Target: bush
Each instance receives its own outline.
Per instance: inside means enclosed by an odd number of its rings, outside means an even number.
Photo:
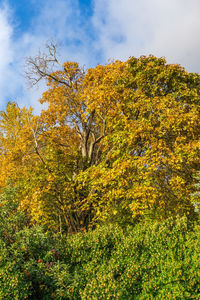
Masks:
[[[200,292],[199,276],[200,272],[200,226],[188,222],[187,218],[177,218],[176,220],[169,219],[161,223],[141,223],[123,230],[117,225],[102,226],[92,231],[69,236],[52,235],[39,226],[25,227],[12,236],[12,242],[6,244],[1,236],[0,243],[0,299],[166,299],[197,299]]]

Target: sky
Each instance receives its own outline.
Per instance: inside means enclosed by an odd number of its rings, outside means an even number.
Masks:
[[[44,81],[31,89],[25,77],[25,58],[36,56],[39,50],[45,51],[45,44],[52,40],[57,43],[60,61],[76,61],[87,68],[107,63],[109,59],[127,60],[131,55],[137,57],[152,54],[158,57],[166,57],[168,63],[178,63],[185,67],[188,71],[200,73],[200,0],[194,0],[79,0],[0,0],[0,110],[4,109],[8,101],[16,101],[20,106],[33,107],[36,113],[40,113],[41,107],[38,101],[46,87]]]

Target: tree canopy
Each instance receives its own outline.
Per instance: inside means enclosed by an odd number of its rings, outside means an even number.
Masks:
[[[55,47],[51,46],[49,50],[49,56],[40,56],[27,60],[30,67],[28,76],[34,84],[43,79],[47,81],[47,88],[39,102],[48,104],[38,117],[34,115],[32,109],[19,108],[16,103],[8,103],[6,110],[0,113],[0,169],[1,173],[0,186],[2,191],[10,185],[16,188],[16,200],[19,204],[19,208],[27,214],[31,222],[43,223],[57,231],[77,232],[99,221],[134,222],[139,218],[146,217],[162,219],[179,214],[192,216],[194,212],[190,196],[194,189],[194,174],[199,170],[200,164],[199,156],[200,152],[199,138],[200,134],[200,75],[188,72],[181,66],[167,64],[165,59],[152,56],[136,58],[132,57],[125,62],[115,61],[104,66],[100,65],[84,71],[77,62],[66,62],[62,64],[57,60]],[[58,69],[52,71],[51,64]]]

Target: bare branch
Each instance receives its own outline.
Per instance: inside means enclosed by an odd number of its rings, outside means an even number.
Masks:
[[[66,85],[67,87],[71,87],[70,82],[68,78],[63,76],[63,80],[61,80],[57,78],[53,75],[54,71],[54,67],[56,63],[57,64],[60,65],[66,72],[64,65],[60,63],[57,57],[57,50],[56,52],[57,47],[55,43],[51,42],[50,42],[46,44],[47,53],[39,51],[39,53],[34,57],[29,57],[26,59],[25,66],[25,75],[30,85],[33,86],[37,84],[40,80],[44,78],[46,79],[50,78],[61,83],[62,84]]]

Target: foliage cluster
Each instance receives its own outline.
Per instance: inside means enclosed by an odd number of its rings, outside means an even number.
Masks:
[[[15,194],[21,210],[25,211],[32,223],[47,225],[51,230],[71,233],[86,229],[91,225],[98,222],[110,222],[133,223],[140,218],[164,219],[170,216],[187,214],[193,218],[194,212],[190,194],[194,191],[194,175],[199,169],[200,145],[199,141],[200,131],[200,75],[193,73],[189,73],[179,65],[168,65],[164,59],[152,56],[136,58],[132,57],[126,62],[115,61],[104,66],[99,65],[86,71],[74,62],[59,63],[55,55],[55,49],[49,47],[51,59],[46,56],[28,60],[35,80],[46,79],[48,88],[39,101],[47,105],[38,117],[33,114],[32,109],[19,108],[16,103],[8,103],[6,110],[0,113],[0,190],[14,185],[17,192]],[[58,66],[58,70],[50,72],[48,64],[52,62]]]
[[[134,226],[130,226],[124,229],[115,224],[101,226],[86,233],[79,233],[69,236],[46,232],[43,227],[37,225],[33,226],[24,225],[24,217],[13,208],[5,208],[4,214],[1,210],[1,224],[3,228],[0,235],[0,299],[107,299],[197,299],[200,292],[199,276],[200,264],[200,228],[185,217],[170,218],[164,221],[140,223]],[[9,213],[12,218],[2,219],[5,212]]]

